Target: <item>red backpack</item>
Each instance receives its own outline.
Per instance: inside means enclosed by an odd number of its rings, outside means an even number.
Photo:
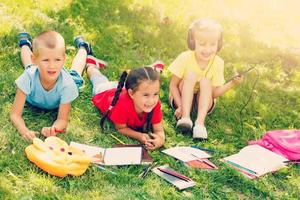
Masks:
[[[272,151],[285,157],[290,160],[300,160],[300,130],[275,130],[271,131],[267,131],[261,140],[251,141],[247,142],[250,144],[257,144]]]

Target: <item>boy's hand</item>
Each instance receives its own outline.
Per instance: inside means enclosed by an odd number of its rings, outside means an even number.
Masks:
[[[152,139],[148,139],[146,144],[145,144],[147,149],[152,150],[154,150],[160,147],[164,144],[164,142],[163,137],[162,139],[159,135],[155,134],[151,134],[151,136],[154,138]]]
[[[182,109],[180,105],[175,111],[174,114],[176,118],[176,119],[180,119],[182,116]]]
[[[35,135],[39,133],[34,131],[29,130],[21,134],[22,137],[29,141],[33,140],[32,139],[36,137],[37,136]]]
[[[54,126],[50,126],[52,127],[43,127],[41,131],[42,135],[44,135],[46,137],[53,136],[57,135],[57,133]]]
[[[232,82],[235,84],[233,85],[238,85],[239,84],[243,81],[244,77],[244,75],[239,75],[235,76],[232,80]]]

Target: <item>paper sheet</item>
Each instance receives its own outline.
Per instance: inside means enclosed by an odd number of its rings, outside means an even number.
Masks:
[[[100,147],[94,146],[92,146],[84,144],[73,142],[71,142],[70,145],[70,147],[74,147],[79,149],[83,151],[86,155],[92,158],[92,162],[94,163],[98,163],[98,164],[102,163],[103,159],[103,157],[105,149]]]
[[[207,153],[206,152],[199,149],[198,149],[191,147],[174,147],[162,151],[162,152],[171,156],[175,158],[184,162],[188,162],[194,160],[195,160],[198,158],[210,158],[211,156]]]
[[[105,150],[104,157],[104,164],[107,165],[126,165],[141,164],[142,151],[142,147],[118,147],[114,148],[108,148]]]

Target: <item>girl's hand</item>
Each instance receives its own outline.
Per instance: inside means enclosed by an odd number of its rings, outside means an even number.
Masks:
[[[151,149],[153,146],[153,144],[147,140],[151,139],[148,134],[145,134],[143,132],[139,141],[143,144],[144,144],[147,149],[150,147]]]
[[[148,139],[147,142],[147,144],[150,143],[151,145],[146,145],[146,148],[150,150],[154,150],[160,147],[164,144],[164,139],[159,136],[160,135],[155,134],[151,134],[152,138],[153,137],[152,139]]]
[[[243,81],[244,77],[244,75],[237,75],[237,76],[233,78],[232,83],[233,81],[234,85],[238,85],[239,84]]]
[[[35,135],[39,133],[38,132],[29,130],[23,133],[21,133],[21,136],[27,140],[30,141],[37,136]]]
[[[55,127],[53,126],[49,127],[43,127],[41,131],[42,135],[46,136],[44,137],[54,136],[58,133],[55,131]]]
[[[180,119],[182,116],[182,109],[180,105],[175,111],[174,116],[175,114],[176,119]]]
[[[139,141],[143,144],[145,144],[146,143],[148,139],[150,139],[149,135],[144,133],[142,133],[140,138]]]

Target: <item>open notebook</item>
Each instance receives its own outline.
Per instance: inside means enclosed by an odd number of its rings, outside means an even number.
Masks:
[[[192,161],[198,159],[206,158],[210,158],[212,156],[210,155],[204,151],[191,147],[174,147],[172,148],[166,149],[162,151],[162,152],[175,158],[184,162],[187,162]]]
[[[240,152],[236,154],[223,158],[222,161],[228,164],[232,167],[245,175],[250,178],[255,178],[263,175],[269,172],[277,171],[281,168],[286,166],[286,165],[285,161],[289,161],[287,159],[269,150],[258,145],[249,145],[240,150]]]
[[[217,169],[218,169],[217,166],[212,163],[208,158],[212,157],[211,156],[211,155],[202,150],[192,147],[175,147],[167,149],[166,149],[162,151],[162,152],[175,158],[183,162],[184,162],[185,165],[193,168],[210,170]]]
[[[78,143],[74,142],[71,142],[70,145],[76,147],[80,149],[92,158],[92,162],[97,164],[106,165],[137,165],[142,164],[142,147],[138,146],[115,147],[111,148],[104,148],[93,146]]]

